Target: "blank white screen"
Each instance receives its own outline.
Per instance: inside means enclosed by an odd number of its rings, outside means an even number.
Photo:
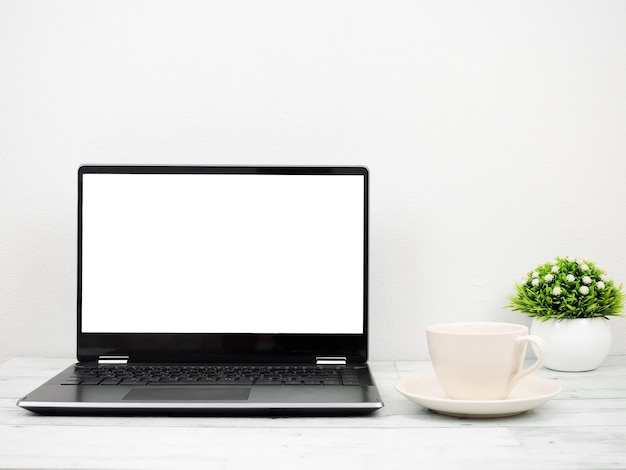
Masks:
[[[82,331],[89,333],[330,333],[347,334],[363,332],[364,177],[359,175],[95,174],[83,174],[82,211]]]

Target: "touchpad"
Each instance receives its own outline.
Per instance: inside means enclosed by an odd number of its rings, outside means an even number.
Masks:
[[[223,400],[247,400],[250,392],[250,388],[240,387],[199,387],[189,386],[187,387],[156,387],[134,388],[124,397],[124,400],[145,401],[200,401]]]

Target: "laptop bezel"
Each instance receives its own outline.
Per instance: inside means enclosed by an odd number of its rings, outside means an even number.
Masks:
[[[103,356],[124,356],[134,363],[232,363],[251,364],[294,363],[311,364],[318,358],[345,358],[349,364],[364,364],[368,357],[369,237],[369,170],[362,166],[221,166],[117,165],[82,165],[78,171],[77,332],[77,357],[80,362],[95,362]],[[363,282],[363,334],[274,334],[270,335],[217,333],[82,333],[82,228],[83,176],[90,173],[133,174],[211,174],[350,175],[360,175],[364,177]],[[273,348],[267,349],[267,344],[273,344]]]

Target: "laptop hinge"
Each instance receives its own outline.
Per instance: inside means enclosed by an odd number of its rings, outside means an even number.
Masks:
[[[129,356],[117,355],[109,355],[107,356],[100,356],[98,360],[98,364],[104,364],[102,365],[113,364],[127,364],[129,359]]]
[[[347,358],[345,357],[316,357],[316,365],[346,365],[347,363]]]

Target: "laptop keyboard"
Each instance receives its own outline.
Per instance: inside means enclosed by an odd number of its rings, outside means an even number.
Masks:
[[[65,385],[176,385],[184,384],[195,385],[338,385],[357,386],[359,382],[356,369],[348,366],[329,367],[309,366],[197,366],[193,365],[177,366],[125,365],[117,366],[81,366],[76,366],[74,374],[61,383]]]

